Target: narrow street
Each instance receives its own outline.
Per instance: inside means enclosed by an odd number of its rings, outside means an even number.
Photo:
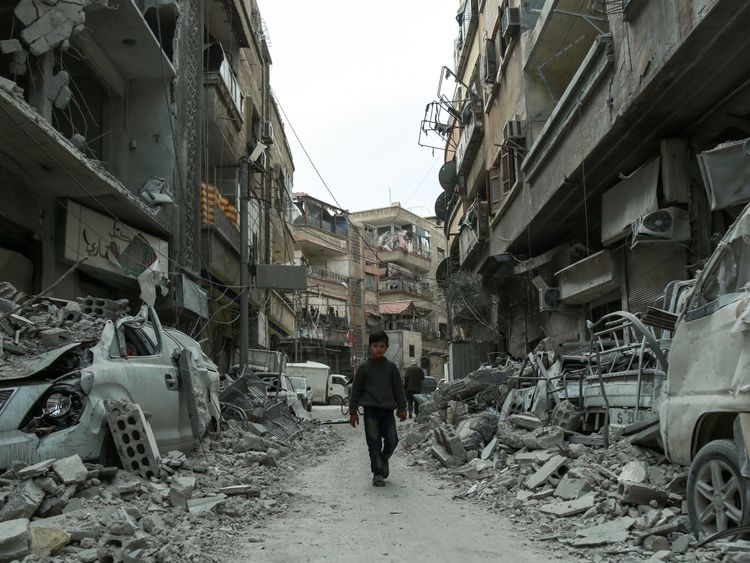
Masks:
[[[511,523],[479,507],[452,499],[451,487],[425,472],[407,464],[409,459],[400,448],[391,462],[391,475],[384,489],[371,487],[369,465],[362,427],[354,431],[347,425],[335,425],[336,431],[344,437],[344,443],[322,463],[303,471],[289,487],[297,500],[283,516],[270,522],[267,528],[247,530],[253,540],[238,548],[232,560],[277,562],[296,561],[418,561],[438,560],[460,555],[464,561],[497,561],[499,557],[518,562],[542,562],[550,559],[532,551],[531,542],[513,534]],[[341,416],[337,407],[316,407],[316,419]],[[407,425],[399,424],[400,433]]]

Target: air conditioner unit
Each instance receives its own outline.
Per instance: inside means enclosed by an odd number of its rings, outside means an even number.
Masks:
[[[547,287],[539,289],[539,311],[549,311],[558,310],[563,307],[561,300],[560,289],[556,288]]]
[[[688,212],[680,208],[674,207],[668,207],[647,214],[637,220],[633,227],[635,237],[639,242],[644,240],[637,237],[651,237],[662,240],[677,241],[685,241],[690,240],[690,222]]]
[[[274,134],[273,125],[271,121],[265,121],[263,124],[261,139],[263,143],[270,146],[274,143]]]
[[[503,129],[503,136],[504,142],[511,140],[517,142],[521,141],[525,141],[525,135],[523,131],[524,127],[524,121],[518,120],[511,120],[507,121]]]
[[[505,9],[503,13],[501,26],[503,38],[507,40],[518,35],[520,31],[521,24],[520,11],[519,7],[510,7]]]

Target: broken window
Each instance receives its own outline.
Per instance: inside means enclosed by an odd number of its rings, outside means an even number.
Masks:
[[[409,345],[409,356],[410,358],[414,358],[416,354],[415,349],[415,345]]]

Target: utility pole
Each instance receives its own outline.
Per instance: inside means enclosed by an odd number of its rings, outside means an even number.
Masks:
[[[248,220],[249,184],[249,163],[247,157],[241,157],[240,162],[240,258],[240,372],[244,375],[248,361],[249,329],[249,227]]]

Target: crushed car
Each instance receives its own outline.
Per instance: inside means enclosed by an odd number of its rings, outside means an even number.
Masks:
[[[750,497],[747,480],[750,476],[750,311],[750,206],[747,206],[730,228],[698,277],[686,306],[677,322],[671,347],[669,368],[659,414],[661,435],[666,455],[672,462],[690,465],[687,489],[688,512],[693,530],[701,537],[750,523]]]
[[[85,460],[111,463],[117,460],[117,451],[107,423],[106,402],[125,401],[140,405],[160,450],[191,450],[196,444],[196,425],[202,432],[221,417],[218,396],[219,375],[216,365],[204,354],[197,342],[178,330],[163,328],[155,311],[144,304],[137,316],[124,316],[104,322],[98,338],[72,342],[28,358],[17,358],[11,367],[0,368],[0,467],[7,467],[16,460],[29,464],[52,458],[60,458],[76,454]]]

